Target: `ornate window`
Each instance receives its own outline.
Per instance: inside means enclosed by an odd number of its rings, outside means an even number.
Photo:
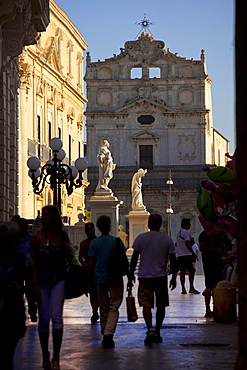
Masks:
[[[155,122],[155,118],[151,115],[142,115],[138,117],[137,120],[140,124],[145,125],[149,125]]]

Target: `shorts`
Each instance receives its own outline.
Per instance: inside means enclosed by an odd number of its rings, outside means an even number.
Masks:
[[[167,276],[161,276],[163,277],[145,278],[139,278],[138,295],[138,301],[140,306],[143,307],[149,307],[154,308],[154,295],[155,293],[156,303],[156,307],[165,307],[169,306],[169,302],[167,282]]]
[[[177,257],[179,270],[183,272],[185,271],[189,271],[190,273],[194,273],[196,271],[193,265],[193,263],[192,256],[188,255],[187,256],[183,256]]]

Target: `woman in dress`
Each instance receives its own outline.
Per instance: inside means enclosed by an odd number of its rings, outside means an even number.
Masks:
[[[32,236],[31,243],[31,254],[33,258],[34,265],[37,299],[38,303],[39,321],[38,328],[40,341],[43,357],[43,368],[47,370],[52,369],[56,370],[60,369],[59,362],[59,358],[63,334],[63,308],[65,293],[66,261],[71,262],[73,255],[66,232],[64,231],[59,210],[54,206],[49,205],[42,208],[42,229]],[[49,342],[49,329],[50,319],[52,322],[53,349],[53,357],[50,363],[50,355],[48,346]]]

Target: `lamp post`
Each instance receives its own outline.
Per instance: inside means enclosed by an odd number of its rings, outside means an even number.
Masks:
[[[168,205],[166,209],[166,213],[168,214],[168,236],[171,236],[171,214],[173,214],[173,211],[171,203],[171,193],[173,182],[171,175],[171,170],[169,170],[169,175],[167,180],[166,183],[169,187],[168,200]]]
[[[75,162],[75,166],[71,166],[61,163],[66,155],[65,151],[62,149],[63,143],[60,138],[52,138],[49,144],[53,152],[53,158],[47,161],[45,165],[40,168],[41,164],[39,158],[33,156],[28,159],[27,164],[29,169],[28,174],[32,180],[33,192],[36,194],[40,194],[43,190],[46,183],[50,185],[50,187],[53,191],[53,204],[57,206],[61,210],[61,186],[65,184],[68,196],[72,194],[74,189],[82,186],[83,182],[83,173],[88,165],[88,161],[84,158],[78,158]]]

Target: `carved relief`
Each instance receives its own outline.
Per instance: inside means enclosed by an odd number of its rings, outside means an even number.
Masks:
[[[189,66],[182,66],[180,69],[180,76],[183,77],[193,77],[193,69]]]
[[[111,79],[112,77],[112,73],[110,68],[104,67],[102,68],[100,68],[98,72],[98,79]]]
[[[31,69],[29,64],[27,63],[26,58],[26,54],[25,49],[21,55],[20,54],[19,61],[19,74],[20,82],[27,85],[29,88],[31,85]]]
[[[135,41],[129,41],[125,43],[125,50],[127,53],[131,61],[141,62],[141,64],[145,64],[149,65],[154,61],[160,59],[164,52],[164,47],[165,45],[163,41],[159,41],[155,40],[154,39],[151,35],[144,32],[143,32],[139,38]]]
[[[135,88],[132,89],[137,92],[137,96],[134,98],[125,100],[125,105],[138,101],[139,99],[143,99],[145,98],[161,104],[166,106],[166,102],[157,94],[158,91],[158,87],[150,83],[146,82],[141,84]]]
[[[178,157],[180,161],[191,161],[195,159],[196,158],[195,153],[196,149],[195,140],[195,136],[193,135],[179,135],[178,148]]]
[[[102,90],[98,92],[97,97],[97,102],[99,105],[108,106],[106,105],[111,105],[112,103],[112,93],[110,91],[104,90]]]
[[[182,104],[191,104],[193,101],[193,91],[189,89],[184,89],[180,91],[179,96],[179,102]]]

